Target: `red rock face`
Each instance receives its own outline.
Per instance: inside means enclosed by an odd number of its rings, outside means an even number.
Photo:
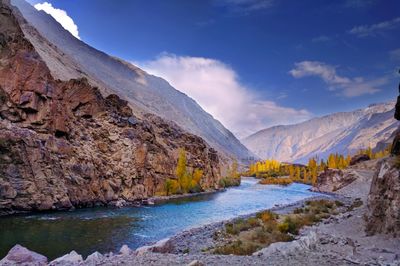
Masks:
[[[201,187],[206,190],[217,188],[220,177],[219,160],[216,151],[211,148],[199,137],[189,134],[153,115],[146,115],[144,119],[135,118],[126,102],[114,94],[105,98],[84,79],[65,82],[54,80],[48,69],[30,43],[25,39],[11,10],[1,1],[0,6],[0,214],[36,210],[62,209],[74,206],[81,207],[107,203],[121,199],[133,201],[149,197],[162,190],[166,179],[173,178],[179,149],[184,148],[187,153],[189,169],[200,168],[205,172]]]

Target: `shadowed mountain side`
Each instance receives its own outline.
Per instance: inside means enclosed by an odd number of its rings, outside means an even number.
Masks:
[[[186,150],[188,172],[198,168],[203,173],[198,183],[202,190],[213,190],[219,188],[220,174],[220,162],[217,152],[202,139],[152,114],[145,114],[141,117],[135,116],[127,102],[112,94],[104,98],[97,88],[91,86],[84,78],[65,81],[56,80],[31,43],[25,38],[17,20],[18,12],[9,8],[8,1],[2,0],[0,4],[0,181],[0,215],[24,211],[67,209],[74,207],[89,207],[99,205],[138,201],[165,191],[166,180],[176,178],[175,171],[179,150]]]
[[[205,139],[209,144],[230,157],[245,158],[253,155],[237,138],[218,121],[205,111],[191,98],[174,88],[163,79],[149,74],[129,63],[110,56],[93,48],[74,37],[49,15],[42,11],[38,11],[24,0],[12,0],[12,4],[17,6],[29,24],[22,25],[25,36],[29,39],[48,66],[55,77],[65,81],[71,78],[87,77],[92,85],[99,86],[103,93],[115,93],[128,101],[137,115],[149,112],[176,123],[184,129]],[[37,29],[38,33],[30,25]]]

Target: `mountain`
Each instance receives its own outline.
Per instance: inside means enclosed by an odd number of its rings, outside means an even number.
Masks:
[[[85,78],[73,79],[66,81],[55,79],[33,44],[26,38],[20,27],[21,15],[9,6],[8,0],[0,0],[0,215],[28,211],[64,209],[139,201],[160,193],[165,193],[166,180],[176,178],[175,171],[179,151],[182,147],[186,152],[188,170],[200,169],[203,174],[196,186],[203,190],[213,190],[217,188],[221,179],[219,154],[201,138],[185,131],[176,125],[152,114],[145,114],[140,117],[136,116],[127,102],[114,93],[104,97],[96,87],[91,86]]]
[[[136,115],[140,116],[145,113],[151,113],[176,123],[185,130],[201,137],[218,150],[226,155],[240,159],[252,156],[251,152],[228,130],[218,121],[205,111],[191,98],[171,86],[168,82],[161,78],[149,74],[132,64],[106,54],[97,50],[74,37],[49,15],[42,11],[38,11],[24,0],[14,0],[10,2],[18,8],[27,22],[21,25],[26,38],[32,43],[51,71],[54,77],[63,80],[86,77],[93,86],[97,86],[104,95],[116,93],[129,103]]]
[[[389,103],[377,104],[371,105],[365,109],[361,109],[350,112],[341,112],[309,120],[298,124],[282,126],[276,126],[259,131],[244,139],[243,143],[258,156],[265,159],[272,158],[282,161],[295,162],[305,162],[310,158],[314,156],[319,156],[319,158],[325,158],[331,153],[337,152],[343,154],[354,153],[360,149],[369,147],[374,148],[378,144],[386,141],[391,138],[399,123],[393,118],[394,110],[394,101]]]

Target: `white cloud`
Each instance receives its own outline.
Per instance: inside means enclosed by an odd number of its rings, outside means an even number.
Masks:
[[[302,121],[311,117],[311,115],[308,111],[303,109],[299,110],[292,108],[280,106],[273,101],[263,100],[248,88],[239,82],[238,74],[231,68],[222,62],[217,60],[199,57],[179,56],[168,54],[164,54],[151,61],[139,63],[141,67],[150,73],[164,78],[168,81],[177,89],[185,93],[197,101],[201,107],[211,114],[220,121],[238,137],[243,137],[272,125],[292,123]]]
[[[397,17],[391,20],[381,22],[376,24],[368,25],[357,26],[348,31],[350,34],[354,34],[358,37],[365,37],[372,36],[372,37],[376,36],[384,31],[396,28],[400,26],[400,17]]]
[[[366,81],[363,77],[358,77],[352,78],[340,76],[336,71],[336,67],[326,64],[322,62],[314,61],[303,61],[301,62],[295,63],[295,68],[289,71],[292,76],[296,78],[300,78],[310,76],[317,76],[321,78],[325,83],[329,85],[329,90],[333,91],[338,90],[340,94],[346,97],[354,97],[366,94],[373,94],[379,91],[379,87],[385,85],[388,81],[387,77]]]
[[[79,39],[80,39],[79,34],[78,27],[70,16],[68,16],[67,12],[64,10],[56,8],[53,7],[51,3],[45,2],[41,3],[39,3],[34,5],[35,8],[40,11],[41,10],[52,16],[55,20],[61,24],[63,28],[70,32],[72,35]]]

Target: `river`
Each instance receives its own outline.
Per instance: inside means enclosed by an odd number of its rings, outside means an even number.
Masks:
[[[153,206],[117,208],[104,207],[74,210],[76,211],[43,213],[11,216],[0,218],[0,258],[4,257],[10,248],[17,243],[44,255],[52,259],[74,250],[85,256],[95,251],[104,253],[111,251],[116,252],[123,244],[127,244],[132,249],[173,235],[183,230],[214,222],[220,221],[255,212],[272,207],[276,204],[288,204],[319,194],[308,191],[309,186],[295,183],[285,187],[272,185],[259,185],[254,178],[242,178],[242,184],[238,187],[230,188],[223,192],[170,201],[170,202]]]

